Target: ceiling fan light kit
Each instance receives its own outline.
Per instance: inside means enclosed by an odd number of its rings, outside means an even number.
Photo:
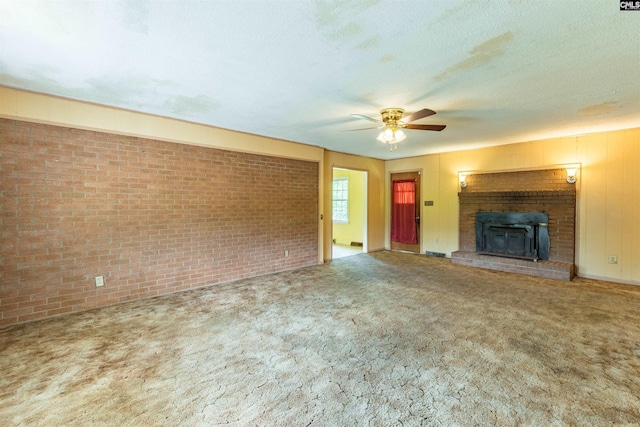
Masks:
[[[397,149],[397,143],[402,141],[407,137],[400,128],[405,124],[400,121],[404,112],[404,110],[400,108],[388,108],[380,111],[383,123],[386,125],[377,138],[377,140],[390,145],[390,151],[393,151]]]
[[[441,131],[447,126],[443,125],[414,125],[408,123],[437,113],[433,110],[423,109],[403,118],[404,113],[404,109],[400,108],[385,108],[380,111],[382,121],[364,115],[354,114],[351,116],[361,119],[372,121],[380,124],[383,129],[376,139],[390,146],[391,151],[397,149],[397,143],[402,142],[406,137],[405,133],[401,130],[404,128],[408,129]],[[356,129],[360,131],[365,129]]]
[[[390,145],[390,151],[397,149],[397,143],[403,141],[406,137],[403,131],[396,127],[392,127],[388,126],[378,135],[377,140]]]

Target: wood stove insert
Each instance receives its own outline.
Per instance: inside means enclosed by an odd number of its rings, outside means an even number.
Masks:
[[[530,260],[536,262],[540,260],[548,260],[550,246],[548,230],[548,214],[543,212],[476,212],[476,252],[482,254]]]

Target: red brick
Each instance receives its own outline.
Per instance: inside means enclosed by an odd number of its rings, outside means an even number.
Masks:
[[[3,247],[2,294],[0,301],[1,324],[9,324],[141,298],[314,264],[317,260],[318,163],[276,158],[75,129],[0,119],[0,177],[4,191],[0,197],[3,228],[2,237],[12,243]],[[93,277],[105,276],[105,287],[96,289]],[[32,306],[23,308],[34,312],[18,312],[27,300]],[[282,259],[283,250],[289,250],[292,256]],[[282,201],[280,208],[274,208],[276,200]]]

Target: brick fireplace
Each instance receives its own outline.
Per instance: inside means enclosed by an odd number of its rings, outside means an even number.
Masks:
[[[459,192],[459,250],[452,253],[452,263],[543,277],[570,280],[574,277],[576,189],[576,184],[567,183],[565,169],[550,169],[545,170],[473,174],[467,177],[467,186]],[[529,246],[528,234],[537,238],[538,234],[548,234],[544,243],[544,257],[539,256],[540,248],[527,250],[521,248]],[[490,237],[489,252],[482,248],[479,226]],[[489,226],[478,224],[476,218],[487,222]]]

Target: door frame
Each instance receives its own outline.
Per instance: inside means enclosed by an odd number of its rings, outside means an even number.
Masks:
[[[365,169],[359,169],[351,167],[344,167],[337,165],[333,165],[331,168],[331,181],[330,179],[331,186],[333,185],[334,173],[334,169],[340,169],[363,173],[363,228],[363,240],[362,253],[368,253],[368,215],[369,211],[368,204],[369,175],[369,171]],[[331,195],[330,202],[331,203],[329,211],[333,213],[333,194],[332,187],[328,190]],[[331,214],[331,228],[330,226],[331,235],[330,242],[333,242],[333,219]],[[333,259],[333,249],[331,244],[329,252],[329,259]]]
[[[423,227],[423,217],[421,203],[422,205],[422,169],[413,169],[412,170],[390,171],[388,178],[388,207],[387,211],[388,215],[388,227],[387,237],[389,244],[389,250],[410,252],[418,254],[422,253],[422,240],[421,235]],[[391,241],[391,221],[393,205],[393,181],[405,179],[414,177],[413,174],[417,174],[416,183],[416,215],[419,219],[417,233],[417,244],[413,245],[399,243]],[[406,177],[401,176],[406,174]]]

